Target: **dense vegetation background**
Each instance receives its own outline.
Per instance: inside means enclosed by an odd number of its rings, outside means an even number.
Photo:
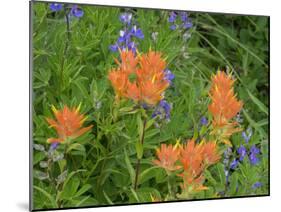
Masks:
[[[242,111],[237,118],[247,135],[251,134],[248,144],[240,132],[232,137],[233,146],[229,161],[238,156],[237,149],[243,144],[248,149],[255,144],[261,151],[258,164],[252,165],[247,157],[236,168],[225,171],[223,155],[220,162],[210,168],[206,175],[205,185],[210,189],[195,194],[192,199],[214,198],[268,194],[268,179],[269,79],[268,18],[264,17],[193,12],[189,13],[193,26],[187,30],[177,29],[172,31],[168,20],[170,11],[141,9],[132,9],[95,6],[80,6],[84,13],[82,18],[71,18],[68,26],[63,12],[52,12],[47,3],[33,3],[33,80],[33,141],[35,145],[33,162],[34,170],[34,208],[49,208],[133,203],[140,202],[165,201],[163,194],[167,193],[167,177],[162,169],[156,168],[150,163],[155,157],[155,150],[162,143],[175,144],[177,139],[183,142],[199,133],[201,128],[200,120],[203,116],[209,118],[208,111],[209,100],[208,95],[212,75],[219,69],[234,73],[236,94],[244,103]],[[175,76],[173,83],[166,93],[166,100],[172,104],[170,122],[160,121],[157,127],[152,127],[146,132],[144,148],[144,158],[141,163],[139,187],[136,192],[132,186],[134,181],[136,157],[135,143],[138,138],[137,116],[127,114],[119,108],[115,108],[115,95],[108,79],[108,71],[115,66],[114,58],[118,58],[118,52],[112,52],[109,47],[116,42],[122,27],[119,17],[122,12],[130,12],[144,34],[144,39],[138,40],[138,52],[146,52],[150,49],[162,52],[167,58],[168,66]],[[91,132],[81,136],[67,149],[67,154],[63,154],[59,147],[53,155],[47,154],[50,145],[46,143],[47,139],[55,136],[55,131],[49,128],[45,118],[53,116],[51,105],[61,108],[65,105],[78,106],[81,102],[81,112],[87,115],[86,125],[93,125]],[[126,102],[121,106],[128,107],[133,103]],[[51,156],[52,168],[48,162]]]

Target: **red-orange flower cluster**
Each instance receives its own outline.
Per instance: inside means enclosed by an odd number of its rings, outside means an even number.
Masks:
[[[194,140],[189,140],[184,146],[180,148],[180,155],[179,159],[183,168],[183,173],[179,174],[183,179],[182,187],[189,190],[194,191],[198,191],[206,189],[208,187],[203,186],[204,178],[203,174],[205,169],[209,166],[219,161],[220,157],[219,152],[218,154],[217,146],[215,142],[203,142],[196,144]]]
[[[171,145],[161,144],[161,148],[156,150],[156,154],[159,160],[154,160],[153,163],[158,166],[163,168],[168,171],[173,171],[181,168],[181,166],[176,165],[176,163],[178,160],[179,155],[180,151],[176,146],[174,147]]]
[[[163,92],[169,87],[169,82],[165,79],[165,75],[164,71],[166,67],[166,63],[164,59],[161,58],[161,53],[152,51],[150,51],[146,54],[139,55],[135,56],[133,52],[128,50],[124,51],[120,51],[121,59],[121,64],[119,61],[115,60],[118,65],[118,67],[110,71],[108,76],[115,91],[117,100],[122,97],[131,99],[137,102],[144,102],[150,105],[156,105],[163,97]]]
[[[207,142],[203,141],[197,145],[194,140],[190,140],[184,145],[175,145],[175,146],[163,144],[161,145],[161,149],[157,149],[156,153],[159,160],[154,160],[153,163],[160,167],[164,168],[167,171],[172,171],[181,170],[181,173],[178,175],[183,178],[182,188],[185,190],[196,192],[207,188],[203,185],[204,179],[204,170],[209,166],[218,162],[220,158],[220,155],[218,151],[217,146],[215,142]]]
[[[58,138],[49,138],[46,142],[52,143],[65,142],[67,138],[72,138],[72,139],[76,138],[80,136],[91,129],[92,125],[83,128],[82,126],[86,119],[84,115],[79,113],[80,105],[76,108],[71,108],[71,110],[68,106],[64,106],[62,110],[58,111],[53,105],[52,109],[56,119],[46,118],[47,122],[49,123],[50,127],[53,127],[56,131],[58,135]]]
[[[227,144],[231,144],[229,138],[232,134],[241,130],[235,127],[238,123],[231,121],[241,109],[243,105],[242,101],[239,101],[236,97],[233,86],[234,82],[230,75],[228,75],[224,72],[218,70],[217,74],[212,77],[212,84],[209,95],[212,101],[208,108],[210,113],[212,114],[213,118],[212,124],[214,128],[213,134],[220,134],[222,142]]]

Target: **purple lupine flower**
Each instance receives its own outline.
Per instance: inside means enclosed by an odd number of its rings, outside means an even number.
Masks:
[[[172,82],[172,81],[175,77],[175,76],[169,69],[165,69],[164,72],[164,79],[168,81],[170,85]]]
[[[136,40],[133,40],[134,37],[139,39],[143,39],[144,37],[142,30],[135,25],[131,27],[130,26],[132,19],[132,14],[130,13],[122,13],[119,18],[122,23],[123,23],[124,27],[124,28],[120,30],[118,39],[116,43],[112,45],[109,46],[109,50],[113,52],[115,52],[119,49],[123,50],[121,51],[128,49],[128,50],[132,50],[135,54],[137,50],[137,42],[134,41]]]
[[[57,3],[51,3],[49,6],[50,10],[54,12],[55,12],[59,11],[63,9],[63,4]]]
[[[185,29],[183,30],[187,30],[190,29],[193,25],[192,21],[191,20],[188,16],[188,13],[186,12],[181,12],[179,13],[180,17],[181,24],[179,24],[180,28]],[[178,28],[176,23],[177,17],[177,13],[175,12],[171,12],[169,18],[168,17],[168,22],[172,24],[171,26],[170,24],[170,29],[172,30],[176,30]]]
[[[136,53],[137,48],[135,47],[137,46],[135,42],[131,42],[128,44],[128,48],[130,51],[131,49],[133,53]]]
[[[261,182],[257,182],[252,185],[252,189],[256,189],[262,187],[262,183]]]
[[[257,154],[251,153],[249,156],[250,163],[253,165],[257,165],[255,164],[259,163],[259,158],[255,155]]]
[[[260,149],[258,148],[254,145],[252,145],[250,149],[250,152],[254,154],[259,154],[260,153]]]
[[[233,159],[233,160],[230,164],[230,169],[234,170],[237,166],[238,166],[239,162],[237,159]]]
[[[242,132],[242,136],[246,143],[248,143],[252,135],[252,130],[253,129],[249,128],[247,130]]]
[[[170,119],[170,117],[171,105],[165,100],[161,100],[159,104],[164,110],[165,112],[165,117],[166,119]]]
[[[143,39],[144,37],[142,30],[139,28],[138,29],[136,25],[134,25],[131,30],[132,35],[140,39]]]
[[[172,30],[176,30],[177,26],[174,24],[170,26],[171,31]]]
[[[177,15],[175,12],[170,12],[170,15],[168,19],[168,22],[172,23],[176,21]]]
[[[59,143],[60,142],[55,142],[51,144],[50,149],[53,150],[54,150],[58,147]]]
[[[127,43],[130,41],[130,33],[126,32],[128,31],[120,30],[119,35],[120,35],[118,39],[118,43],[124,43],[122,42]]]
[[[189,29],[193,26],[192,22],[188,21],[186,23],[185,21],[182,25],[183,28],[185,29]]]
[[[109,48],[112,52],[117,52],[119,48],[118,44],[112,44],[114,45],[110,45]]]
[[[186,12],[182,12],[180,13],[181,17],[181,20],[184,22],[188,21],[188,13]]]
[[[201,116],[200,123],[202,125],[208,125],[208,120],[204,115],[202,118]]]
[[[132,17],[132,14],[130,13],[122,13],[119,18],[120,20],[123,24],[126,24],[130,25]]]
[[[153,118],[159,115],[160,119],[166,119],[168,122],[170,119],[171,105],[165,100],[161,100],[158,105],[154,111],[152,115],[152,119]]]
[[[248,143],[250,138],[248,137],[245,131],[243,131],[242,134],[242,136],[246,143]]]
[[[78,6],[77,5],[73,5],[71,8],[70,13],[71,15],[77,17],[77,18],[81,18],[84,14],[84,11],[82,9],[78,8]]]
[[[244,157],[247,155],[247,151],[245,147],[242,145],[238,148],[238,150],[237,151],[240,157],[239,158],[240,161],[243,161]]]

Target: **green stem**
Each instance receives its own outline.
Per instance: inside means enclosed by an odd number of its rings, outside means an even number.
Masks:
[[[135,174],[135,179],[134,190],[137,190],[138,183],[140,170],[140,165],[141,159],[137,159],[136,169]],[[143,123],[143,130],[142,132],[140,142],[141,140],[141,145],[143,146],[145,134],[146,120],[146,118]]]

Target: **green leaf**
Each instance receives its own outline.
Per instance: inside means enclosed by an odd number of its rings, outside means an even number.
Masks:
[[[218,173],[218,177],[219,175],[221,185],[225,185],[226,183],[226,179],[224,169],[224,165],[220,163],[216,165],[216,166]]]
[[[248,90],[247,91],[249,96],[256,105],[257,105],[261,112],[264,112],[267,116],[268,114],[268,108],[257,98]]]
[[[104,190],[103,193],[107,201],[110,205],[113,205],[114,204],[108,196]]]
[[[144,129],[144,127],[143,129],[144,125],[143,122],[141,118],[141,114],[139,113],[138,112],[137,118],[138,132],[140,140],[140,143],[143,135]]]
[[[230,179],[229,192],[231,196],[235,195],[237,187],[238,187],[238,177],[236,172],[235,172],[231,175]]]
[[[153,124],[154,124],[155,120],[154,118],[151,119],[146,122],[145,130],[149,129]]]
[[[72,144],[68,147],[66,152],[68,153],[72,151],[72,150],[76,150],[80,152],[84,155],[86,156],[86,152],[85,154],[86,150],[85,152],[85,147],[82,145],[78,143],[74,143]]]
[[[131,163],[126,150],[124,149],[125,162],[129,173],[130,175],[131,180],[131,184],[133,185],[135,180],[135,171]]]
[[[91,195],[87,196],[77,203],[76,202],[75,207],[79,207],[80,206],[92,196],[89,196]]]
[[[33,160],[33,165],[35,165],[46,157],[46,154],[43,152],[39,152],[35,153]]]
[[[136,146],[137,158],[140,159],[143,157],[143,146],[140,141],[136,141],[135,148]]]
[[[152,167],[151,167],[147,169],[146,169],[140,174],[139,183],[140,184],[141,184],[149,180],[154,177],[156,177],[157,173],[158,170],[159,172],[159,167],[154,166]]]
[[[43,189],[39,187],[34,185],[34,189],[35,189],[42,193],[49,201],[53,208],[58,208],[58,206],[54,198],[53,197],[53,196]]]
[[[74,195],[74,197],[78,197],[85,193],[87,191],[91,188],[93,187],[89,184],[84,184],[86,185],[83,185],[81,189],[77,190],[79,191]]]
[[[76,193],[78,188],[80,184],[80,182],[79,178],[75,177],[74,177],[70,179],[64,187],[61,193],[60,198],[61,199],[67,199],[65,200],[71,199],[76,196],[75,193]]]
[[[133,196],[137,202],[140,202],[139,198],[137,194],[133,188],[130,188],[130,190],[133,195]]]
[[[69,174],[64,182],[62,189],[62,191],[64,191],[66,187],[67,186],[69,181],[71,180],[69,179],[72,179],[74,175],[80,172],[83,172],[88,170],[84,170],[80,169],[76,171],[73,171]],[[56,201],[60,200],[62,193],[61,191],[60,194],[59,192],[56,198]]]

